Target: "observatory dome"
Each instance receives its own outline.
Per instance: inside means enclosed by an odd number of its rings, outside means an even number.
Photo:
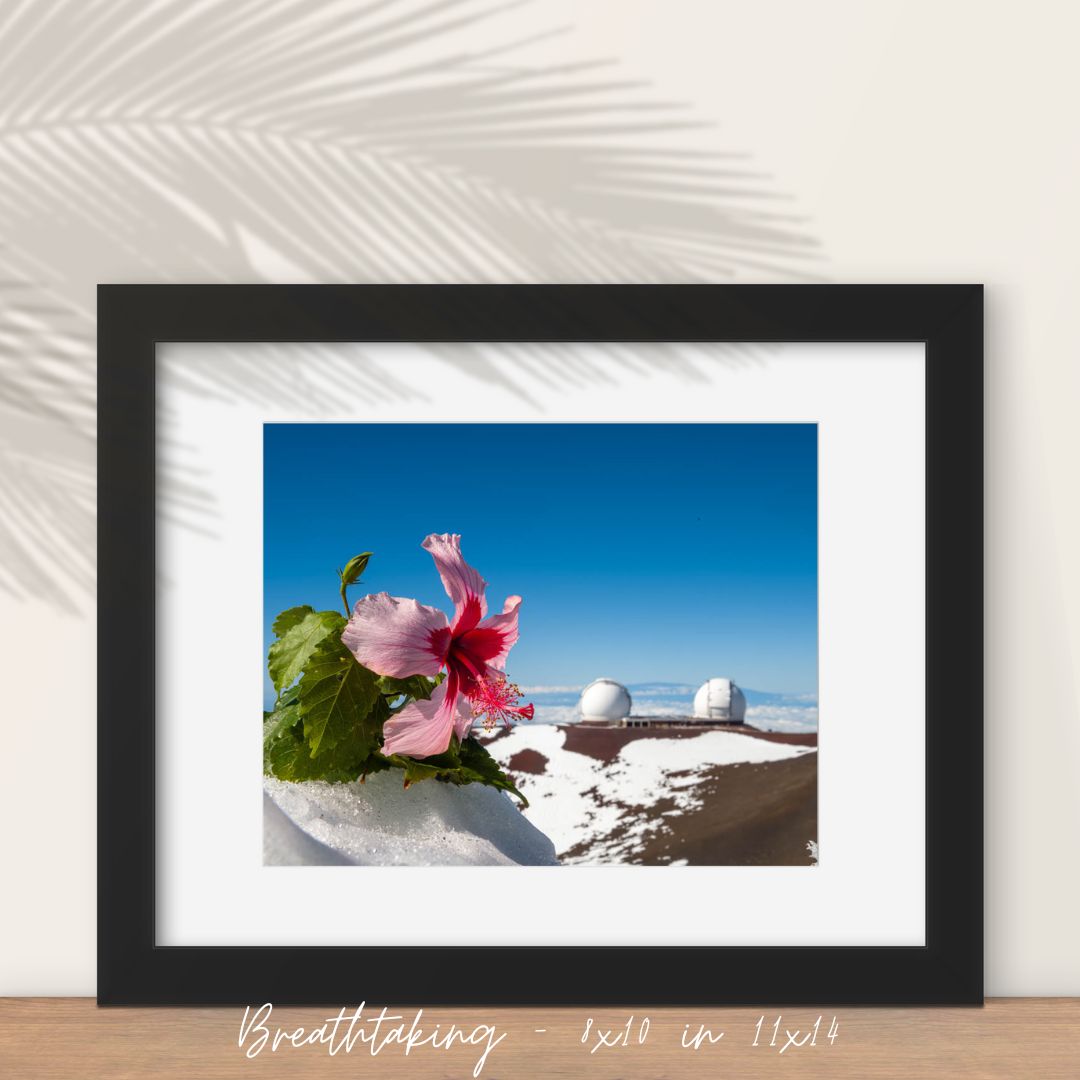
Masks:
[[[746,701],[744,694],[730,678],[711,678],[703,684],[695,694],[693,706],[694,717],[719,723],[745,723]]]
[[[581,694],[579,705],[583,721],[600,721],[615,722],[626,718],[630,713],[632,701],[629,691],[619,683],[607,678],[600,678],[587,685]]]

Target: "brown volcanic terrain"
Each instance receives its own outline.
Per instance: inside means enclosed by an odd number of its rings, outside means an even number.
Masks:
[[[650,805],[626,807],[627,824],[645,819],[650,826],[627,861],[644,865],[664,865],[683,860],[689,865],[811,865],[806,841],[817,837],[817,753],[786,761],[713,767],[694,775],[702,804],[697,808],[663,816],[675,808],[672,799],[664,799]],[[592,844],[575,846],[561,855],[571,859],[586,857]],[[620,839],[621,828],[598,840],[605,846]]]
[[[558,726],[561,739],[532,740],[538,745],[513,748],[512,738],[503,754],[491,747],[528,798],[540,797],[545,811],[560,806],[574,791],[584,800],[569,819],[582,825],[575,840],[561,846],[560,859],[570,863],[661,865],[812,865],[808,842],[817,838],[817,752],[808,752],[792,758],[710,765],[706,760],[686,771],[669,771],[660,786],[627,787],[621,750],[637,741],[696,739],[709,730],[721,730],[743,738],[816,749],[817,733],[764,732],[747,725],[612,727],[578,724]],[[501,733],[492,735],[490,743],[499,743]],[[582,768],[583,759],[593,764]]]
[[[598,760],[610,761],[630,742],[642,739],[694,738],[706,731],[726,731],[771,742],[817,747],[817,733],[788,733],[763,731],[746,724],[712,724],[705,726],[630,728],[573,724],[559,727],[566,733],[565,750],[587,755]]]

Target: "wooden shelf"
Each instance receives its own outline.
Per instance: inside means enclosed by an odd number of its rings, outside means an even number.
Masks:
[[[469,1034],[479,1025],[494,1025],[502,1040],[490,1053],[480,1076],[491,1078],[575,1077],[608,1078],[756,1077],[819,1078],[947,1077],[951,1080],[1031,1077],[1052,1080],[1080,1075],[1074,1054],[1080,1037],[1080,998],[992,999],[981,1009],[862,1009],[858,1008],[724,1009],[633,1009],[629,1043],[590,1051],[596,1040],[581,1042],[588,1018],[592,1017],[591,1037],[599,1029],[624,1033],[631,1011],[567,1009],[424,1009],[419,1023],[424,1030],[456,1024]],[[99,1078],[306,1077],[470,1077],[488,1041],[441,1050],[422,1045],[406,1057],[402,1045],[388,1045],[373,1059],[366,1043],[330,1056],[327,1045],[283,1046],[249,1060],[238,1046],[243,1008],[98,1008],[92,999],[0,998],[0,1076],[14,1080],[62,1077]],[[338,1009],[282,1007],[274,1008],[267,1027],[311,1031]],[[816,1044],[779,1052],[785,1028],[805,1034],[821,1015]],[[696,1051],[679,1047],[684,1031],[692,1038],[701,1024],[725,1037]],[[769,1046],[777,1013],[782,1016],[777,1046]],[[407,1028],[417,1010],[405,1007],[390,1012],[404,1015]],[[636,1041],[645,1016],[650,1020],[644,1045]],[[377,1015],[381,1006],[365,1007],[360,1020]],[[827,1036],[834,1015],[838,1033],[831,1043]],[[756,1048],[752,1043],[763,1012],[765,1017]]]

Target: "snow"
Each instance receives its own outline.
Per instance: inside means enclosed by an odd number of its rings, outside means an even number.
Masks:
[[[292,783],[264,777],[267,804],[264,814],[264,863],[268,865],[325,865],[332,864],[426,866],[447,865],[558,865],[552,841],[518,810],[515,800],[500,791],[477,784],[459,787],[430,780],[403,789],[399,770],[371,775],[365,783],[332,784],[320,781]]]
[[[489,750],[505,770],[513,755],[530,748],[548,758],[544,773],[522,776],[522,789],[531,804],[525,815],[552,840],[563,862],[614,863],[625,862],[645,834],[657,829],[657,815],[627,813],[630,807],[648,808],[665,799],[672,799],[675,809],[666,813],[674,815],[699,806],[699,774],[713,766],[751,764],[784,760],[814,752],[814,748],[764,740],[733,732],[705,731],[695,737],[643,738],[627,743],[609,764],[564,748],[566,732],[550,725],[531,726],[523,724],[487,745]],[[579,844],[587,845],[587,854],[568,858],[564,854]]]
[[[313,865],[350,865],[350,860],[317,840],[296,826],[275,803],[268,793],[264,791],[263,799],[264,829],[264,841],[263,858],[264,865],[274,866]]]
[[[624,745],[610,763],[565,749],[566,731],[554,726],[522,724],[487,745],[504,769],[521,750],[533,750],[547,759],[544,773],[519,777],[531,807],[523,813],[509,796],[478,784],[460,788],[428,780],[403,790],[398,771],[372,775],[365,784],[291,783],[265,778],[264,862],[269,865],[557,865],[558,857],[581,844],[582,850],[562,863],[627,863],[644,838],[701,804],[701,774],[717,765],[741,766],[784,760],[815,752],[814,748],[770,741],[731,731],[705,731],[693,736],[639,738]],[[656,804],[667,801],[671,804],[660,811]]]

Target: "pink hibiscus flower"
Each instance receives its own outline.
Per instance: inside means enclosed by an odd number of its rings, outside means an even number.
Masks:
[[[485,618],[487,607],[484,592],[487,583],[462,558],[459,535],[431,534],[421,544],[432,556],[455,610],[452,622],[438,609],[381,592],[358,599],[341,640],[361,664],[380,675],[401,678],[417,675],[432,677],[445,668],[447,676],[428,700],[411,703],[384,723],[384,754],[402,753],[418,758],[441,754],[448,748],[452,732],[464,740],[476,719],[483,716],[486,726],[534,717],[533,705],[518,705],[520,690],[507,680],[504,669],[508,653],[517,640],[520,596],[508,596],[502,613]]]

